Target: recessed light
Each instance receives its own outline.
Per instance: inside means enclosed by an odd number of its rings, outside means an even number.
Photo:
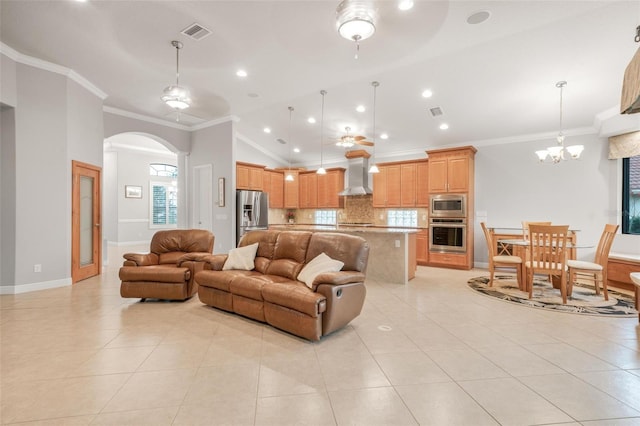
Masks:
[[[307,120],[307,122],[311,124],[315,124],[316,123],[316,119],[313,117],[309,117]]]
[[[385,140],[389,138],[389,137],[387,133],[382,133],[380,136],[381,139]]]
[[[300,149],[299,148],[295,148],[292,150],[296,153],[299,153],[300,151]]]
[[[398,9],[404,11],[412,9],[414,5],[414,2],[411,0],[400,0],[398,4]]]
[[[442,130],[446,130],[450,127],[449,126],[447,123],[444,123],[440,124],[439,128]]]
[[[427,89],[422,92],[422,97],[427,98],[429,98],[433,96],[433,92],[431,90]]]
[[[264,133],[270,134],[271,133],[271,129],[268,127],[266,127],[263,129]]]
[[[356,111],[359,112],[365,112],[366,110],[365,106],[361,105],[359,105],[356,107]]]
[[[491,15],[489,11],[485,10],[481,10],[481,11],[476,12],[468,16],[466,22],[471,25],[474,25],[482,23],[489,19],[490,15]]]
[[[243,78],[248,76],[246,75],[248,75],[246,71],[242,69],[239,69],[236,73],[237,76]]]

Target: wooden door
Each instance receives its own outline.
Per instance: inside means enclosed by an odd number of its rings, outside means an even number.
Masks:
[[[417,174],[416,163],[411,163],[401,165],[401,207],[416,207],[416,192]]]
[[[72,276],[72,283],[100,274],[102,253],[101,246],[101,168],[89,164],[73,161],[72,166]]]

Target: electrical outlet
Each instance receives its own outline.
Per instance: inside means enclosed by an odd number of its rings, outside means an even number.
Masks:
[[[396,248],[400,248],[400,240],[395,240],[395,246]]]
[[[383,220],[384,218],[384,214],[380,214],[379,217],[380,220]]]
[[[39,273],[42,272],[42,265],[40,264],[35,264],[33,268],[33,269],[35,273]]]

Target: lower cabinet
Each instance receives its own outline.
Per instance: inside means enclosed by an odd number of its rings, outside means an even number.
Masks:
[[[463,254],[450,253],[430,252],[428,256],[429,256],[429,265],[434,266],[439,266],[457,268],[467,269],[467,255],[463,253]]]
[[[428,229],[425,229],[418,232],[416,236],[416,256],[417,264],[425,266],[428,264],[429,260],[429,248],[428,250],[429,234]]]

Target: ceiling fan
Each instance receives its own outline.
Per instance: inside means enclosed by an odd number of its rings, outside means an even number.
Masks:
[[[345,127],[346,135],[340,137],[336,143],[336,147],[337,146],[345,148],[349,148],[356,144],[366,146],[373,146],[374,144],[373,142],[367,141],[365,136],[357,135],[350,135],[351,127]]]

